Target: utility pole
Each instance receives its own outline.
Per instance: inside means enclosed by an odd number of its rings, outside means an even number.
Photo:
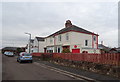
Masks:
[[[31,53],[31,34],[29,33],[24,33],[29,35],[29,53]]]

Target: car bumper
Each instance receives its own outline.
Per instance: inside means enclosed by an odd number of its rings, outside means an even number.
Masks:
[[[32,61],[32,59],[19,59],[22,61]]]
[[[13,57],[15,55],[7,55],[5,56],[9,56]]]

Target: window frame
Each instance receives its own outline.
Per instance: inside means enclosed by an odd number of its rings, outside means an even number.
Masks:
[[[84,45],[87,46],[88,46],[88,40],[85,40],[85,41]]]
[[[96,40],[96,36],[94,34],[93,39],[95,42]]]
[[[62,36],[60,34],[58,37],[58,41],[61,42],[62,40]]]
[[[70,40],[69,39],[69,33],[66,33],[66,41]]]
[[[50,37],[50,43],[54,42],[53,41],[52,37]]]

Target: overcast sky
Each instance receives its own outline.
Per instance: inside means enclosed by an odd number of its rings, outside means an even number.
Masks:
[[[106,46],[113,47],[117,47],[118,45],[118,2],[96,2],[92,1],[94,2],[3,2],[2,5],[2,29],[2,33],[0,36],[2,36],[2,39],[0,39],[0,44],[1,42],[2,40],[2,46],[0,45],[0,47],[10,46],[25,46],[28,42],[28,35],[25,34],[25,32],[28,32],[32,34],[32,38],[34,38],[36,36],[47,36],[63,28],[64,28],[64,24],[67,19],[71,20],[74,25],[78,26],[95,33],[99,34],[99,44],[102,40]],[[1,3],[0,5],[1,7]]]

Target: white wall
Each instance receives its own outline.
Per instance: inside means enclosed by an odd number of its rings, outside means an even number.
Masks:
[[[69,38],[69,40],[66,40],[66,33],[61,34],[61,41],[58,41],[58,39],[59,35],[57,35],[54,37],[49,37],[45,39],[46,45],[47,46],[60,45],[70,45],[70,32],[68,32]],[[52,41],[53,42],[50,42],[50,38]],[[54,43],[54,41],[55,41],[55,42]]]
[[[39,52],[43,53],[44,52],[45,42],[46,41],[39,41]]]
[[[78,47],[81,51],[80,52],[84,51],[82,50],[83,46],[85,48],[93,48],[93,43],[94,43],[94,48],[98,49],[97,48],[97,44],[96,46],[97,39],[97,37],[95,42],[93,39],[93,36],[91,34],[87,34],[76,32],[67,32],[69,36],[69,40],[66,40],[66,33],[60,34],[61,36],[61,41],[58,41],[58,39],[59,35],[57,35],[54,37],[50,37],[46,38],[46,46],[51,46],[58,45],[59,47],[59,45],[63,46],[66,45],[70,45],[70,50],[71,52],[73,48],[74,50],[74,45],[77,45],[77,49]],[[85,40],[88,40],[88,46],[85,46]],[[51,38],[52,42],[50,44],[50,40]],[[90,51],[88,52],[93,52],[93,49],[92,51],[88,50]],[[94,42],[92,43],[93,40]],[[54,42],[55,40],[55,44]]]
[[[77,44],[81,46],[82,47],[88,47],[92,48],[92,35],[86,34],[75,32],[71,32],[71,44],[73,45]],[[85,46],[85,40],[88,40],[88,46]]]
[[[38,41],[35,37],[34,41],[34,45],[33,52],[39,52],[43,53],[44,52],[45,42],[46,41]],[[35,46],[36,46],[36,47],[35,48]]]

